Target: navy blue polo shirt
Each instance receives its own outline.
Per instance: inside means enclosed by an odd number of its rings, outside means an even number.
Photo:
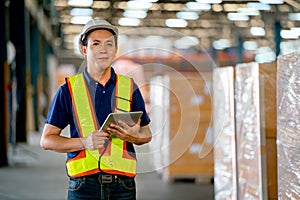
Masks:
[[[85,67],[84,76],[86,80],[94,106],[98,121],[99,128],[101,127],[109,113],[113,112],[115,107],[115,96],[116,76],[115,72],[113,68],[111,68],[111,76],[105,86],[101,85],[98,81],[93,80],[88,74]],[[75,138],[80,137],[75,125],[71,96],[70,95],[67,84],[65,82],[58,90],[52,101],[48,111],[48,115],[45,123],[47,123],[57,127],[63,130],[66,126],[70,125],[70,137]],[[133,84],[132,107],[132,111],[143,111],[143,114],[141,118],[141,126],[149,125],[150,121],[145,109],[145,104],[140,91],[135,83]],[[68,154],[68,159],[76,156],[78,152],[72,152]],[[131,145],[134,152],[133,146]]]

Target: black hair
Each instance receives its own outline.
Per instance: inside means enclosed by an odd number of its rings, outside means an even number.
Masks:
[[[117,48],[117,43],[118,37],[115,33],[115,32],[110,29],[104,28],[95,28],[97,29],[93,29],[89,31],[88,32],[81,36],[80,41],[83,46],[87,46],[87,41],[88,35],[92,32],[96,30],[106,30],[110,32],[111,32],[114,37],[115,41],[115,45]]]

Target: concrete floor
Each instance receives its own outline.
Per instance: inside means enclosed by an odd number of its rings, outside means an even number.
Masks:
[[[40,134],[34,134],[34,136],[30,138],[28,143],[24,144],[19,144],[9,147],[9,167],[0,168],[0,200],[62,200],[66,199],[68,179],[65,172],[65,154],[61,154],[49,151],[45,151],[40,148],[38,144]],[[210,200],[214,199],[213,185],[208,183],[196,184],[192,182],[183,181],[179,181],[172,183],[165,183],[156,172],[149,172],[145,173],[139,173],[136,178],[137,186],[137,200],[175,200],[179,199],[192,200]]]

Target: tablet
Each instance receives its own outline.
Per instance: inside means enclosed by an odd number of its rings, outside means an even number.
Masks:
[[[100,129],[101,130],[106,131],[108,127],[111,123],[115,123],[118,124],[118,121],[122,121],[126,122],[129,126],[131,126],[135,125],[140,118],[143,113],[142,111],[134,111],[136,112],[132,112],[114,113],[110,113],[107,117]]]

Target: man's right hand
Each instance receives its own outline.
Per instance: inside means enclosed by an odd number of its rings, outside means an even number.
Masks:
[[[80,138],[82,143],[84,147],[84,149],[91,150],[95,150],[100,149],[104,147],[105,141],[109,139],[109,134],[105,132],[101,131],[95,131],[86,137],[82,138]]]

